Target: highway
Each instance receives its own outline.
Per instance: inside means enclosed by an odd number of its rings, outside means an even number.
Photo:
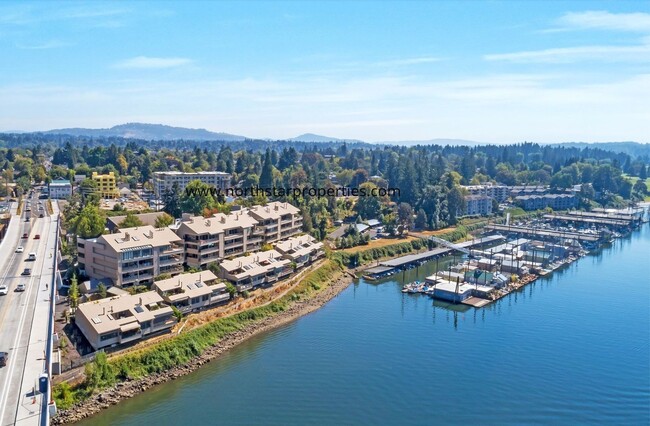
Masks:
[[[40,211],[36,192],[33,198],[25,201],[22,215],[13,217],[0,250],[0,283],[8,286],[9,290],[8,294],[0,297],[0,351],[9,352],[9,358],[6,366],[0,368],[0,426],[19,424],[40,424],[41,420],[42,396],[33,389],[38,389],[38,377],[45,369],[45,351],[47,340],[48,315],[43,313],[43,306],[47,307],[49,303],[49,294],[48,290],[53,272],[54,241],[57,217],[48,215],[46,209]],[[24,292],[16,291],[18,284],[24,284],[26,288]],[[30,253],[36,253],[36,261],[27,260]],[[31,275],[21,275],[26,268],[31,268]],[[22,246],[25,250],[21,253],[15,252],[18,246]],[[44,208],[48,200],[41,200]],[[30,222],[24,219],[30,215]],[[40,212],[45,217],[39,218]],[[31,212],[26,211],[29,205]]]

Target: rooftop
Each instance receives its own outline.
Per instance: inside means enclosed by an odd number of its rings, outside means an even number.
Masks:
[[[121,229],[117,233],[101,235],[92,241],[108,244],[116,252],[143,247],[159,247],[168,245],[172,243],[181,243],[182,241],[170,228],[155,228],[152,226],[148,225],[139,227]]]
[[[275,202],[271,202],[264,206],[255,206],[250,208],[249,211],[251,215],[262,220],[271,219],[278,219],[282,216],[288,214],[296,215],[300,213],[300,209],[288,203]]]
[[[84,315],[93,325],[96,331],[100,334],[109,331],[127,328],[129,329],[142,322],[152,320],[158,314],[172,313],[172,309],[162,304],[163,298],[154,291],[147,292],[134,295],[128,294],[106,299],[80,304],[78,308],[78,312]]]

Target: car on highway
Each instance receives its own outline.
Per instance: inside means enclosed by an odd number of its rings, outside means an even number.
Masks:
[[[8,293],[8,287],[5,285],[0,285],[0,295],[7,295]]]
[[[22,253],[24,252],[24,248],[22,246],[18,246],[15,251],[17,253]]]
[[[6,365],[8,361],[9,354],[6,352],[0,352],[0,367],[2,366],[6,366]]]
[[[34,237],[34,239],[40,239],[40,234],[36,234]]]
[[[39,218],[43,218],[44,216],[43,212],[42,214],[41,212],[39,215]]]
[[[20,274],[26,276],[30,276],[31,274],[31,269],[29,268],[25,268],[23,272]]]
[[[30,218],[28,215],[25,219],[25,222],[30,222]]]
[[[26,288],[26,285],[23,283],[19,283],[21,284],[18,284],[15,290],[17,292],[24,292]]]
[[[23,239],[27,239],[28,238],[28,234],[26,233],[25,232],[22,236]]]
[[[35,261],[36,259],[36,254],[35,252],[31,252],[30,254],[29,252],[28,258],[25,260],[30,261]]]

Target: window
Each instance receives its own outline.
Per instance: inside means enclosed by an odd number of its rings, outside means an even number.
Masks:
[[[100,336],[100,341],[104,341],[113,339],[117,338],[118,334],[118,333],[116,330],[115,332],[107,333]]]

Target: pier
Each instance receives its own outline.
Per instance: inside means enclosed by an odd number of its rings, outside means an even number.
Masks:
[[[488,231],[501,232],[511,234],[516,234],[536,238],[548,238],[573,239],[582,242],[588,242],[595,243],[604,239],[601,235],[597,235],[588,233],[572,231],[557,231],[552,229],[521,226],[497,225],[488,225],[485,229]]]

